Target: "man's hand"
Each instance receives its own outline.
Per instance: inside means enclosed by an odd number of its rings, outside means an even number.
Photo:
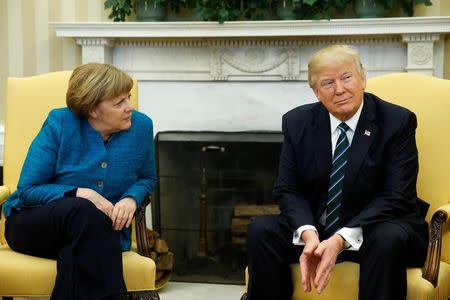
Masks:
[[[345,243],[344,239],[338,234],[334,234],[333,236],[328,239],[321,242],[315,250],[314,254],[320,262],[316,271],[314,280],[314,284],[319,294],[325,289],[331,277],[333,269],[335,265],[338,254],[344,249]]]
[[[101,211],[111,218],[111,216],[114,207],[112,203],[105,198],[94,190],[87,188],[77,188],[76,195],[76,197],[79,197],[84,198],[90,201]]]
[[[320,261],[320,257],[314,255],[315,251],[320,243],[317,233],[313,230],[305,230],[302,234],[301,238],[305,243],[303,251],[299,259],[300,264],[301,278],[303,289],[306,293],[311,291],[311,282],[314,282],[316,275],[316,270],[318,265]]]
[[[129,197],[125,197],[115,204],[113,209],[111,218],[113,223],[113,230],[121,230],[124,226],[128,228],[131,224],[133,217],[137,207],[136,202],[133,198]]]

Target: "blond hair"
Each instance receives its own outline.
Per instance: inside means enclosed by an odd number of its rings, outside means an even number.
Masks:
[[[106,98],[111,97],[118,96],[131,90],[133,86],[133,80],[128,74],[108,64],[92,63],[88,63],[75,68],[70,78],[68,89],[66,95],[66,103],[70,110],[74,112],[76,115],[85,117],[102,101]]]
[[[365,77],[365,71],[361,63],[359,53],[356,47],[348,45],[333,45],[321,49],[313,55],[308,64],[308,82],[311,88],[314,88],[316,81],[316,74],[321,70],[328,67],[334,67],[349,63],[354,63],[356,69],[360,76]]]

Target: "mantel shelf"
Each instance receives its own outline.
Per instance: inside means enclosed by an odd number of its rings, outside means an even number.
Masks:
[[[246,21],[226,22],[222,24],[215,22],[125,22],[121,23],[107,22],[50,22],[50,26],[56,30],[57,37],[96,38],[197,38],[244,37],[277,37],[300,36],[328,36],[375,35],[422,34],[431,33],[444,34],[450,32],[450,17],[406,17],[402,18],[345,19],[317,20],[273,21]]]

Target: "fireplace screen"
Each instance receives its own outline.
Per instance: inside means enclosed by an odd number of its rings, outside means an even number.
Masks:
[[[282,134],[278,132],[159,132],[155,139],[155,143],[159,184],[152,203],[153,227],[168,244],[175,257],[175,261],[172,280],[178,281],[244,284],[244,269],[246,265],[246,228],[251,219],[258,215],[275,213],[279,210],[272,200],[272,188],[277,174],[279,157],[281,149]]]

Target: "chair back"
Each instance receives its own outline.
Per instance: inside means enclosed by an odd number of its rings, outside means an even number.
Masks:
[[[438,207],[450,203],[450,85],[450,81],[429,76],[412,73],[394,73],[368,79],[366,91],[374,93],[381,98],[409,109],[416,114],[418,122],[416,133],[416,140],[419,153],[419,172],[417,186],[418,197],[430,203],[430,208],[427,215],[427,220],[430,221],[432,214]],[[442,260],[450,261],[450,251],[444,251],[445,248],[450,249],[450,237],[449,230],[444,230]]]
[[[4,145],[3,172],[3,183],[8,188],[11,193],[16,190],[17,185],[22,166],[26,156],[29,147],[32,141],[39,131],[48,114],[52,109],[66,106],[66,95],[68,84],[72,71],[60,71],[31,77],[15,78],[11,77],[7,79],[6,94],[6,99]],[[134,82],[131,99],[134,107],[137,107],[137,81]],[[5,243],[4,238],[4,234],[3,222],[1,222],[0,232],[1,244]]]

